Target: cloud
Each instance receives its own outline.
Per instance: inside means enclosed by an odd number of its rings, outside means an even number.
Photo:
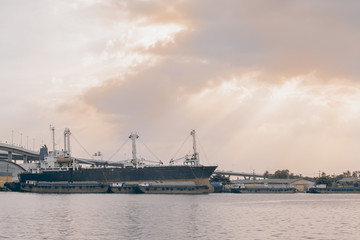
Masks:
[[[162,139],[175,139],[167,132],[159,132],[165,125],[178,136],[188,128],[198,127],[207,134],[211,148],[220,151],[209,154],[217,159],[225,158],[221,166],[253,169],[279,168],[288,164],[296,169],[309,169],[325,167],[336,170],[342,164],[337,160],[342,157],[349,158],[349,166],[353,166],[354,151],[352,142],[354,137],[350,129],[356,128],[353,124],[358,114],[355,107],[358,101],[357,70],[354,63],[359,55],[353,41],[359,37],[356,24],[357,12],[333,2],[329,3],[332,7],[324,7],[318,4],[291,1],[287,3],[269,4],[260,0],[252,3],[241,1],[210,5],[204,10],[202,2],[177,2],[172,7],[185,20],[187,30],[176,35],[172,44],[165,46],[154,46],[142,51],[158,58],[156,63],[146,68],[134,68],[134,72],[119,79],[113,78],[105,85],[91,90],[84,95],[84,101],[105,113],[121,116],[122,128],[139,128],[149,135],[157,135],[158,147]],[[165,14],[145,7],[139,11],[151,20],[159,19],[166,22]],[[343,127],[346,122],[350,123],[349,128]],[[347,149],[347,154],[342,153],[341,149]]]
[[[2,3],[0,21],[5,37],[0,40],[2,52],[0,78],[7,89],[16,89],[16,94],[6,91],[1,97],[5,114],[18,121],[4,121],[2,125],[9,129],[16,127],[26,128],[21,122],[25,114],[34,125],[34,132],[51,123],[72,128],[80,141],[91,148],[100,148],[98,141],[104,142],[105,155],[109,156],[119,143],[119,138],[134,130],[150,142],[165,163],[191,128],[196,128],[204,140],[204,147],[210,149],[207,155],[223,168],[245,171],[288,168],[296,172],[318,170],[336,171],[345,168],[356,169],[356,144],[359,95],[359,48],[359,3],[350,0],[346,5],[338,1],[327,1],[326,5],[316,2],[290,1],[260,1],[253,1],[125,1],[41,1],[31,4]],[[85,136],[90,128],[95,140]]]
[[[285,5],[282,0],[269,3],[265,1],[230,1],[220,4],[210,4],[199,1],[181,5],[178,8],[185,10],[190,23],[188,34],[177,40],[177,45],[169,49],[160,49],[162,54],[173,54],[177,56],[189,56],[202,58],[220,65],[225,64],[230,67],[237,68],[260,68],[278,74],[291,76],[308,72],[315,71],[328,76],[337,75],[358,76],[359,74],[356,64],[359,54],[356,43],[359,39],[358,22],[358,13],[355,9],[358,3],[352,2],[354,8],[350,8],[341,4],[337,1],[330,1],[328,5],[296,1],[288,1]]]
[[[157,136],[151,141],[162,151],[176,152],[175,146],[169,146],[169,142],[160,139],[172,139],[173,145],[178,139],[174,136],[182,136],[188,129],[195,128],[205,135],[205,146],[211,146],[206,155],[211,156],[208,161],[215,161],[223,167],[228,169],[235,168],[250,171],[254,168],[264,170],[268,169],[274,171],[281,166],[287,166],[309,172],[314,168],[323,170],[325,162],[327,170],[335,171],[343,166],[342,158],[347,158],[347,166],[356,167],[357,148],[354,140],[359,132],[356,121],[360,113],[357,109],[357,104],[360,99],[360,86],[355,84],[351,81],[335,81],[324,86],[322,79],[313,74],[304,75],[285,80],[263,81],[261,72],[253,72],[229,78],[218,84],[209,84],[206,88],[188,92],[174,91],[177,81],[173,83],[157,81],[139,81],[133,78],[128,85],[110,86],[102,92],[92,92],[88,94],[89,98],[87,102],[106,113],[112,113],[121,117],[121,128],[119,134],[127,129],[139,129],[148,136]],[[166,150],[161,149],[160,144],[167,146]],[[161,152],[162,156],[166,156],[166,152]]]
[[[209,139],[218,138],[219,142],[211,155],[218,159],[224,159],[221,166],[229,168],[241,168],[250,171],[254,169],[269,169],[274,172],[280,166],[288,166],[292,169],[301,169],[305,173],[311,173],[312,169],[327,169],[327,171],[336,171],[348,167],[356,169],[356,157],[358,153],[356,141],[360,129],[356,123],[360,113],[354,106],[360,99],[360,85],[334,84],[324,87],[317,77],[312,75],[299,76],[277,85],[262,83],[261,74],[249,80],[249,76],[245,76],[230,80],[219,87],[214,87],[194,96],[188,104],[192,109],[192,114],[196,114],[203,124],[201,130],[210,135]],[[311,78],[312,84],[306,83]],[[346,159],[345,163],[340,159]]]

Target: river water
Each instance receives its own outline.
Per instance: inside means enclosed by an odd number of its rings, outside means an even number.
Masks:
[[[143,195],[121,194],[43,194],[0,192],[0,239],[87,239],[209,239],[313,239],[348,239],[360,239],[360,195],[342,194],[344,195],[298,194],[220,194],[198,195]]]

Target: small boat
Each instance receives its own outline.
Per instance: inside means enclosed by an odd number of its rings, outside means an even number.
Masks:
[[[312,193],[327,194],[359,194],[360,192],[360,187],[354,187],[348,186],[350,187],[326,187],[322,188],[316,187],[308,188],[310,189],[306,192],[308,193]]]

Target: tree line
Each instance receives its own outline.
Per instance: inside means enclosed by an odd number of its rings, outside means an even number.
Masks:
[[[344,178],[351,178],[355,179],[354,187],[355,186],[360,186],[360,180],[355,180],[360,177],[360,171],[356,171],[350,172],[349,170],[337,175],[333,174],[334,175],[329,175],[324,172],[319,173],[319,177],[310,177],[302,176],[302,174],[295,174],[291,172],[287,169],[282,169],[284,170],[276,170],[273,174],[268,171],[267,171],[263,174],[264,178],[271,179],[294,179],[303,178],[310,181],[314,181],[317,184],[326,184],[326,186],[334,186],[338,184],[339,180],[343,179]],[[211,176],[210,181],[215,182],[221,182],[224,184],[230,184],[231,182],[229,177],[228,177],[218,173]]]
[[[316,184],[324,184],[327,186],[336,186],[339,182],[340,179],[347,178],[354,179],[353,184],[353,185],[357,187],[360,186],[360,181],[359,179],[360,171],[356,171],[350,172],[349,170],[345,172],[344,172],[341,174],[337,175],[333,174],[334,175],[329,175],[324,172],[323,171],[320,175],[319,173],[319,177],[315,178]]]

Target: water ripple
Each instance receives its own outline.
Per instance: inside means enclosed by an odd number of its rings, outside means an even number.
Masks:
[[[360,195],[322,195],[300,194],[237,194],[180,195],[73,194],[68,195],[54,194],[43,194],[9,193],[1,192],[0,197],[1,204],[0,219],[0,239],[59,239],[63,240],[72,239],[96,240],[101,239],[271,239],[344,239],[355,240],[360,233],[358,219],[359,211]]]

